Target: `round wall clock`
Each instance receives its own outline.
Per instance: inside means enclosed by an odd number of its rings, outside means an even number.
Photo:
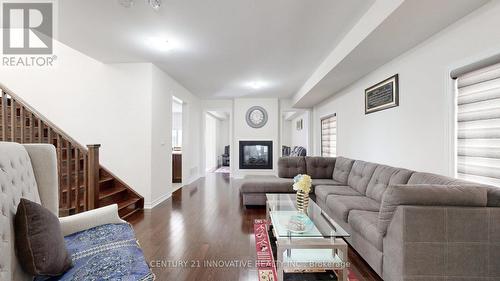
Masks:
[[[249,109],[248,110],[246,114],[246,121],[249,126],[253,128],[260,128],[264,126],[267,122],[268,118],[267,111],[263,108],[259,106],[254,106]]]

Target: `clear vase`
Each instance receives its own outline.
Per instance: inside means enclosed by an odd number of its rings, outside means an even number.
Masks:
[[[297,207],[298,211],[303,213],[307,213],[308,206],[309,202],[309,194],[299,190],[298,192],[297,190],[296,199]]]

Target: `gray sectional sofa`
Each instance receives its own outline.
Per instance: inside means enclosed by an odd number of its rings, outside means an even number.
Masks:
[[[240,189],[244,205],[265,205],[265,193],[292,193],[293,177],[298,174],[309,174],[313,179],[313,188],[316,202],[333,219],[352,235],[346,240],[384,280],[459,280],[500,280],[500,188],[493,187],[428,173],[417,172],[399,168],[340,157],[334,158],[312,157],[284,157],[279,160],[279,177],[275,178],[249,179],[244,181]]]

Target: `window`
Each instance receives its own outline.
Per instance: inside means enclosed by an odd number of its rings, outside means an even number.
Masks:
[[[457,130],[456,169],[457,177],[459,178],[492,185],[500,186],[500,64],[493,65],[469,72],[458,76],[457,80],[456,111]]]
[[[181,147],[182,145],[182,130],[174,130],[176,129],[172,130],[172,146],[175,147]]]
[[[337,152],[336,148],[337,138],[337,122],[336,113],[328,116],[321,119],[321,156],[326,157],[335,157]]]

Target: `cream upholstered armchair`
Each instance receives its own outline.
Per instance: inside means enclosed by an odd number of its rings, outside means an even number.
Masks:
[[[20,280],[30,280],[34,278],[23,271],[16,256],[14,237],[14,218],[20,198],[24,198],[39,203],[57,216],[59,209],[59,195],[56,153],[54,146],[46,144],[27,144],[23,145],[16,143],[0,142],[0,257],[0,281]],[[86,231],[92,231],[100,226],[109,225],[118,225],[130,229],[131,237],[135,239],[132,229],[127,223],[119,218],[116,204],[66,217],[60,218],[61,228],[64,236],[79,235],[87,235]],[[91,277],[89,271],[77,267],[78,263],[74,259],[75,268],[70,270],[72,274],[84,272],[86,277]],[[137,258],[143,267],[145,263],[142,253],[140,249],[133,249],[135,254],[141,256]],[[82,251],[82,247],[89,247],[85,245],[70,245],[73,250],[78,249]],[[93,274],[113,274],[102,271]],[[134,276],[132,272],[127,272],[127,277]],[[111,231],[106,232],[100,229],[101,233],[111,233]],[[102,246],[97,244],[93,241],[93,246]],[[150,275],[148,267],[145,274]],[[95,253],[103,254],[101,250]],[[134,280],[133,277],[126,280]],[[111,236],[109,240],[114,240]],[[68,239],[66,243],[68,248]]]

